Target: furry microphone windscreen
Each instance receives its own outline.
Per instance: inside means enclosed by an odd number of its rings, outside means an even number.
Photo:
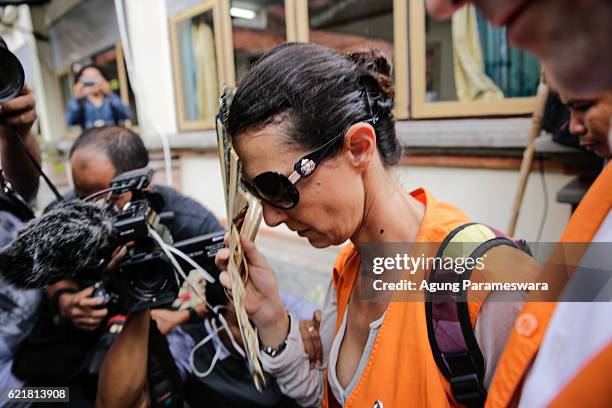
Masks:
[[[42,288],[72,276],[79,271],[98,264],[101,259],[109,260],[118,243],[117,236],[113,229],[111,216],[107,211],[94,203],[75,200],[61,203],[42,216],[27,223],[14,240],[0,251],[0,273],[5,280],[19,287],[26,288]]]

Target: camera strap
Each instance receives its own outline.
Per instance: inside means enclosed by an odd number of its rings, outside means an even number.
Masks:
[[[35,218],[34,214],[31,209],[22,197],[14,190],[9,182],[5,178],[1,169],[0,170],[0,211],[6,211],[18,217],[23,222],[25,222]]]
[[[58,201],[64,201],[63,196],[59,192],[53,183],[44,172],[39,164],[28,149],[21,137],[18,136],[17,138],[26,153],[30,159],[32,163],[38,172],[42,177],[53,193]]]

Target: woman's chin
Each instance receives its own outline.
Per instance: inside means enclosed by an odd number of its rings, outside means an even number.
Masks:
[[[304,237],[307,238],[311,246],[320,249],[328,247],[332,244],[326,239],[317,234],[312,233],[312,231],[309,231],[309,233],[305,234]]]
[[[310,239],[308,239],[311,245],[312,246],[316,248],[321,249],[329,247],[331,245],[329,242],[325,241],[314,241],[309,238]]]
[[[341,245],[344,241],[337,243],[333,238],[329,237],[322,236],[317,234],[318,235],[310,235],[304,236],[309,240],[310,245],[318,249],[323,249],[332,246],[336,246]]]

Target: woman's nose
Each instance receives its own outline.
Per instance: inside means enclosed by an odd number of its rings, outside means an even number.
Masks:
[[[286,212],[271,205],[263,201],[262,200],[263,216],[265,221],[268,226],[274,227],[279,225],[286,221],[287,217]]]

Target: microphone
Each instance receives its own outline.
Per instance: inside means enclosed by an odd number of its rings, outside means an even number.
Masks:
[[[113,226],[111,214],[106,210],[95,203],[75,200],[60,203],[53,209],[38,218],[28,222],[12,242],[0,250],[0,274],[4,280],[18,287],[27,289],[44,288],[61,280],[72,277],[78,272],[91,267],[99,265],[101,260],[110,261],[113,252],[119,245],[118,235]]]

